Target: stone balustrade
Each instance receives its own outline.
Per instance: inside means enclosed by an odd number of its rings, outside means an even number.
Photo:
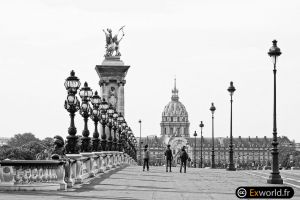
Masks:
[[[0,162],[0,190],[45,190],[43,189],[52,190],[65,190],[67,186],[64,180],[65,176],[65,167],[64,169],[65,161],[49,160],[4,160]]]
[[[66,159],[62,160],[6,160],[0,161],[0,190],[65,190],[68,188],[72,188],[75,184],[79,184],[83,183],[84,179],[96,177],[95,176],[100,173],[105,173],[105,171],[117,168],[123,165],[136,165],[135,161],[125,153],[116,151],[106,151],[102,152],[89,152],[77,154],[66,154]]]

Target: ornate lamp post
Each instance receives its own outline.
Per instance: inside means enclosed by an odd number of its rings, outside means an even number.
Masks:
[[[215,158],[214,151],[214,113],[216,109],[214,105],[214,103],[212,103],[210,109],[210,110],[212,114],[212,151],[211,158],[212,156],[211,160],[212,158],[211,167],[212,168],[214,169],[215,167],[215,161],[214,156]]]
[[[201,135],[200,146],[201,144],[200,151],[200,168],[202,168],[203,164],[202,149],[203,144],[202,135],[202,129],[204,126],[203,122],[201,120],[200,126],[199,124],[201,131]]]
[[[230,137],[229,154],[229,167],[226,169],[229,171],[234,171],[236,170],[233,162],[233,143],[232,139],[233,141],[232,134],[232,101],[233,103],[232,97],[235,90],[236,90],[234,86],[233,87],[233,83],[231,80],[229,88],[227,89],[230,94],[231,99],[230,100],[231,105],[230,116]]]
[[[127,147],[128,134],[129,128],[126,122],[123,122],[122,127],[123,127],[122,136],[122,148],[125,153],[126,153]]]
[[[114,135],[112,149],[113,151],[117,151],[117,144],[118,140],[116,134],[118,127],[118,116],[119,116],[116,110],[115,111],[113,115],[113,127]]]
[[[107,150],[106,143],[107,143],[106,138],[105,128],[107,123],[107,110],[109,106],[107,102],[106,102],[104,98],[102,98],[102,101],[100,105],[100,122],[102,126],[101,143],[101,147],[102,151],[106,151]]]
[[[92,150],[96,152],[100,150],[99,147],[100,140],[99,138],[98,125],[100,113],[99,108],[100,102],[101,104],[101,99],[96,90],[95,93],[93,97],[91,98],[91,102],[93,106],[93,110],[92,108],[90,116],[94,123],[95,127],[92,140]]]
[[[121,114],[123,113],[119,113],[117,120],[118,122],[118,151],[121,151],[122,140],[121,137],[122,130],[122,126],[124,119],[123,115]]]
[[[113,124],[114,118],[113,120],[113,115],[115,111],[111,103],[109,107],[107,110],[107,124],[109,128],[109,133],[108,137],[107,150],[110,151],[112,150],[112,141],[113,143],[112,139],[113,141],[112,134],[112,130]]]
[[[131,146],[131,145],[133,134],[130,127],[129,126],[127,133],[127,153],[130,154]]]
[[[84,86],[80,91],[79,94],[82,100],[81,108],[80,109],[80,113],[84,119],[84,129],[82,132],[83,137],[82,139],[81,152],[89,152],[91,151],[91,147],[90,142],[91,138],[89,136],[89,132],[87,124],[90,113],[91,108],[90,107],[89,101],[93,94],[92,90],[88,86],[87,81],[86,83],[85,81]]]
[[[276,66],[278,58],[281,54],[280,48],[277,47],[277,42],[278,41],[274,40],[272,41],[273,45],[269,50],[268,54],[272,59],[272,60],[274,67],[273,71],[274,77],[274,95],[273,122],[273,137],[272,146],[273,144],[272,153],[272,171],[267,182],[267,183],[274,184],[283,184],[283,180],[280,175],[279,168],[279,162],[278,158],[279,154],[277,146],[278,145],[277,136],[277,129],[276,110],[276,73],[277,71]]]
[[[125,144],[126,138],[127,128],[127,124],[124,118],[121,125],[120,143],[120,150],[121,152],[124,151]]]
[[[140,120],[138,121],[140,125],[140,133],[139,146],[139,159],[140,157],[139,162],[140,166],[142,162],[141,149],[141,122],[143,121]]]
[[[196,142],[197,132],[196,131],[194,132],[195,142],[194,155],[194,168],[196,168]]]
[[[64,105],[65,109],[70,113],[70,126],[68,129],[68,133],[67,140],[65,148],[66,148],[66,154],[78,154],[79,152],[78,140],[78,136],[76,136],[77,129],[76,129],[74,121],[75,113],[79,110],[80,106],[80,103],[76,96],[77,91],[81,84],[79,80],[75,75],[75,72],[72,70],[69,77],[65,80],[64,86],[68,92],[67,98]]]
[[[137,141],[135,137],[134,138],[134,158],[137,163],[137,156],[136,152],[137,146]]]

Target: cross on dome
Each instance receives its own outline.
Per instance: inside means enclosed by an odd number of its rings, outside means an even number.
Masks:
[[[174,89],[172,91],[172,95],[171,100],[174,101],[178,101],[179,97],[178,95],[178,91],[176,87],[176,77],[174,80]]]

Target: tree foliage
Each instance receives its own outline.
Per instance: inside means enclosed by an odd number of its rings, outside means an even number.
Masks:
[[[39,160],[49,159],[50,157],[53,145],[53,138],[47,137],[45,139],[41,140],[37,138],[31,133],[26,133],[22,134],[18,134],[14,135],[14,137],[9,140],[7,145],[0,147],[0,160],[6,159],[17,160],[32,160],[41,159]]]
[[[25,133],[21,134],[17,134],[13,136],[15,137],[13,137],[8,141],[7,145],[13,147],[21,147],[23,145],[33,141],[39,141],[40,143],[40,139],[36,138],[32,133]]]

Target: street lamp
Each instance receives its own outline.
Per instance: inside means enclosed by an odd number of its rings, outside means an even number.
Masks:
[[[124,118],[121,125],[120,145],[120,150],[121,152],[124,151],[125,147],[126,135],[126,133],[128,129],[127,123],[126,122]]]
[[[203,162],[202,151],[203,142],[202,137],[202,129],[204,126],[203,122],[201,121],[200,125],[199,125],[201,129],[201,135],[200,146],[201,144],[200,153],[200,168],[202,168],[203,164],[202,166]]]
[[[121,151],[121,146],[122,144],[121,145],[122,140],[121,139],[122,126],[124,119],[124,118],[121,112],[120,112],[117,119],[118,123],[118,151]]]
[[[236,90],[234,86],[233,87],[233,83],[231,80],[229,88],[227,89],[230,94],[231,99],[230,100],[231,105],[230,114],[230,137],[229,154],[229,167],[226,169],[229,171],[234,171],[236,170],[233,162],[233,143],[232,139],[233,141],[232,134],[232,104],[233,100],[232,99],[233,94],[235,91]]]
[[[141,121],[142,123],[141,119],[138,121],[140,125],[140,134],[139,147],[139,152],[140,156],[138,157],[140,157],[139,162],[140,166],[142,162],[140,161],[142,161],[141,150]]]
[[[130,154],[131,140],[132,140],[133,134],[130,127],[129,127],[126,136],[127,134],[127,154],[131,155]]]
[[[122,134],[123,139],[122,141],[123,147],[122,145],[123,151],[123,152],[127,153],[128,141],[128,137],[129,127],[126,122],[122,123],[124,124],[124,126]]]
[[[277,129],[276,110],[276,73],[277,71],[276,66],[278,58],[281,54],[280,48],[277,47],[277,42],[278,41],[274,40],[272,41],[273,45],[269,50],[268,54],[272,59],[272,60],[274,67],[273,71],[274,77],[274,95],[273,122],[273,137],[272,146],[273,144],[272,153],[272,171],[267,182],[267,183],[274,184],[283,184],[283,180],[280,175],[279,168],[279,162],[278,158],[279,154],[277,146],[278,145],[277,136]]]
[[[214,156],[215,158],[214,151],[214,113],[216,109],[213,102],[212,104],[211,102],[210,112],[211,110],[212,116],[212,151],[211,158],[212,156],[211,160],[212,158],[211,167],[212,168],[214,169],[215,167],[215,161]]]
[[[90,142],[91,138],[89,136],[89,132],[87,124],[90,113],[91,108],[90,107],[89,101],[93,94],[93,93],[90,87],[89,88],[87,82],[85,82],[84,85],[84,87],[80,89],[79,94],[82,100],[82,103],[80,109],[80,113],[84,119],[84,131],[83,129],[82,134],[83,138],[82,139],[81,152],[89,152],[91,151],[91,147]]]
[[[102,98],[102,101],[100,105],[100,122],[102,126],[101,143],[101,149],[102,151],[106,151],[107,150],[106,143],[107,143],[106,138],[105,128],[107,123],[107,110],[109,106],[107,102],[106,102],[104,98]]]
[[[108,140],[107,145],[107,150],[110,151],[112,150],[112,141],[113,143],[112,139],[113,141],[112,134],[112,130],[113,124],[114,118],[113,120],[113,115],[115,111],[113,106],[111,105],[113,104],[110,104],[108,109],[107,110],[107,123],[109,130]]]
[[[113,151],[117,151],[117,144],[118,140],[116,134],[118,127],[118,117],[119,115],[115,109],[115,111],[113,115],[113,124],[114,136],[112,148]]]
[[[100,142],[98,129],[99,115],[100,115],[99,106],[101,102],[101,100],[100,96],[99,96],[97,91],[95,91],[94,95],[91,99],[91,102],[93,106],[93,109],[91,110],[91,114],[90,116],[91,118],[94,122],[95,127],[92,140],[92,150],[96,152],[99,150],[99,142]]]
[[[69,77],[65,80],[64,86],[68,92],[67,98],[65,101],[64,106],[66,110],[70,113],[70,127],[68,128],[68,132],[67,141],[65,146],[66,152],[66,154],[78,154],[79,152],[78,140],[78,136],[76,136],[77,130],[74,123],[75,113],[79,110],[80,106],[80,103],[76,96],[77,91],[81,84],[79,80],[75,75],[75,72],[72,70]]]
[[[194,132],[195,142],[194,155],[194,168],[196,168],[196,142],[197,132],[196,131]]]

